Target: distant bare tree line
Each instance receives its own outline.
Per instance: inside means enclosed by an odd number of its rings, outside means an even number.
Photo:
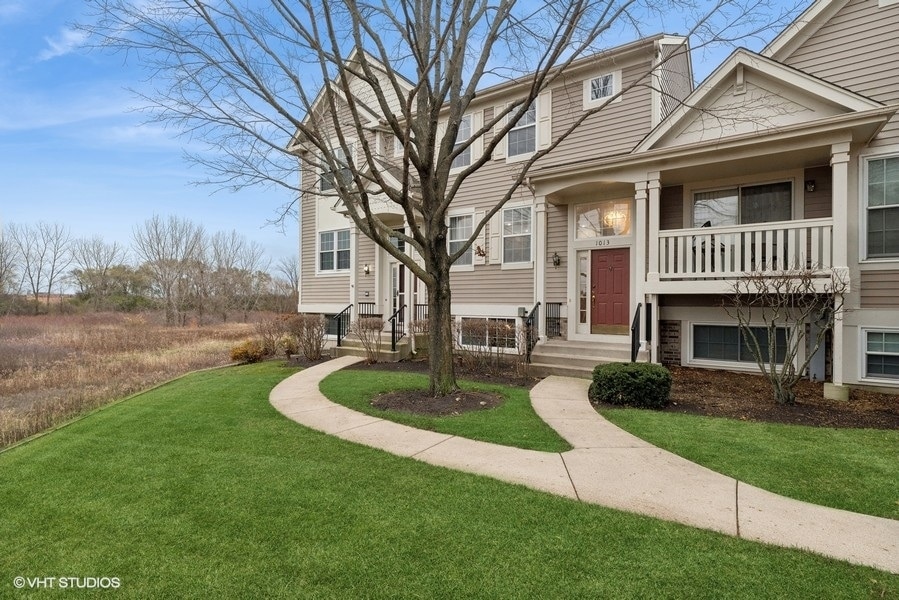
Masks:
[[[0,231],[0,314],[85,308],[98,311],[164,310],[168,324],[186,324],[189,319],[226,321],[230,318],[246,319],[255,310],[290,312],[296,310],[298,287],[298,260],[296,256],[283,257],[273,263],[261,246],[236,232],[208,232],[202,225],[174,216],[155,216],[134,227],[130,248],[116,242],[107,242],[100,236],[74,238],[67,227],[58,223],[10,224]],[[74,291],[74,299],[53,303],[56,294]]]

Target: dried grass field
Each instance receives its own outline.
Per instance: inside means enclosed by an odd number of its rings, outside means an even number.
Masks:
[[[6,446],[81,413],[193,370],[228,364],[230,347],[253,336],[252,324],[231,323],[193,327],[174,328],[163,326],[155,314],[128,315],[115,313],[95,313],[83,315],[9,316],[0,318],[0,447]]]

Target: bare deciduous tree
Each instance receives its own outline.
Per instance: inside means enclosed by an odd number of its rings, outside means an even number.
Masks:
[[[75,240],[72,245],[72,263],[76,267],[72,274],[81,292],[89,298],[89,302],[96,308],[105,308],[107,299],[112,289],[111,271],[116,266],[122,265],[125,261],[127,253],[126,248],[117,242],[107,243],[98,234],[89,238],[80,238]]]
[[[54,287],[71,263],[71,236],[68,228],[58,223],[47,223],[42,221],[34,225],[10,225],[9,233],[20,258],[22,275],[35,304],[35,315],[40,311],[40,298],[43,293],[49,311]]]
[[[836,319],[841,319],[843,312],[843,296],[848,286],[838,271],[832,269],[827,278],[822,278],[819,271],[809,268],[774,272],[755,272],[745,274],[733,284],[733,292],[723,302],[727,313],[738,322],[744,344],[771,385],[775,401],[780,404],[791,404],[795,402],[794,386],[806,372],[815,353],[823,346],[827,333],[832,329]]]
[[[189,271],[201,257],[205,234],[202,227],[187,220],[172,216],[165,218],[155,216],[133,230],[133,250],[151,277],[155,286],[165,305],[166,323],[173,326],[186,311],[189,298]]]
[[[278,260],[276,267],[276,271],[283,281],[285,289],[289,290],[292,309],[295,310],[299,303],[299,257],[295,254]]]
[[[97,10],[97,20],[85,28],[99,44],[138,53],[152,71],[157,92],[146,98],[157,117],[208,141],[216,151],[193,157],[212,173],[208,183],[235,188],[264,182],[303,192],[296,182],[296,160],[307,173],[334,173],[331,194],[340,201],[357,228],[412,271],[428,287],[431,393],[438,395],[457,389],[452,357],[450,266],[471,247],[491,218],[516,194],[526,193],[530,168],[603,107],[580,110],[564,123],[554,123],[552,141],[509,170],[508,185],[474,226],[470,237],[448,251],[447,212],[460,187],[486,163],[540,94],[554,85],[573,62],[617,43],[623,37],[638,38],[645,23],[662,23],[671,11],[697,9],[694,2],[643,0],[389,0],[385,2],[282,0],[246,4],[233,0],[206,2],[199,0],[89,0]],[[782,23],[786,12],[774,16],[764,0],[722,0],[710,3],[689,29],[694,47],[760,33]],[[517,100],[493,112],[466,140],[458,140],[461,121],[481,88],[486,84],[515,80],[521,91]],[[398,208],[408,227],[400,234],[378,216],[378,203]],[[450,172],[454,160],[464,152],[472,152],[469,166]],[[379,150],[395,140],[401,151],[391,161]],[[389,239],[395,235],[413,252],[401,252]],[[634,86],[653,85],[648,71]]]
[[[10,234],[5,229],[0,229],[0,296],[19,293],[21,282],[19,274],[19,257],[17,249]]]

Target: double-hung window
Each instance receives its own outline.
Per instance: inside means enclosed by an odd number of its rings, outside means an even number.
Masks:
[[[532,211],[531,206],[506,208],[503,210],[502,225],[502,235],[503,263],[528,263],[532,260],[531,256],[532,238]]]
[[[701,227],[705,225],[715,227],[743,224],[785,221],[792,219],[792,182],[781,182],[769,184],[737,187],[694,193],[693,227]]]
[[[731,325],[693,325],[693,358],[704,360],[743,362],[755,363],[756,359],[750,346],[751,342],[739,326]],[[751,327],[752,331],[758,343],[762,361],[767,363],[769,359],[769,340],[768,329],[764,327]],[[782,364],[785,359],[787,342],[787,328],[777,327],[775,337],[775,356],[777,364]]]
[[[336,189],[336,178],[339,177],[341,182],[348,182],[350,177],[349,167],[344,166],[338,169],[336,173],[330,169],[329,165],[322,159],[321,164],[320,191],[324,192]],[[334,149],[334,156],[335,162],[339,165],[347,165],[346,154],[343,149],[339,147]]]
[[[899,258],[899,156],[886,158],[872,159],[867,161],[866,182],[867,202],[866,207],[867,233],[867,258]]]
[[[528,108],[517,122],[510,130],[507,137],[508,143],[508,156],[511,157],[524,155],[533,153],[536,149],[536,100]]]
[[[318,266],[320,272],[329,272],[344,271],[350,269],[350,229],[333,231],[325,231],[319,233],[319,257]]]
[[[449,216],[448,239],[448,250],[450,254],[457,252],[468,240],[471,236],[473,229],[473,215]],[[452,264],[455,266],[471,266],[473,263],[473,252],[470,245],[467,250]]]
[[[899,380],[899,331],[865,331],[865,377],[871,378]]]
[[[458,150],[459,146],[469,140],[472,135],[472,119],[471,115],[466,115],[461,118],[457,134],[454,150]],[[469,166],[471,162],[471,145],[468,145],[462,152],[455,157],[451,164],[451,169],[463,168]]]

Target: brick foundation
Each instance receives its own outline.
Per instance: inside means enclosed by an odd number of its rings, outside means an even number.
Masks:
[[[659,338],[660,360],[663,365],[671,366],[672,365],[677,366],[681,365],[681,321],[660,320],[659,325]]]

